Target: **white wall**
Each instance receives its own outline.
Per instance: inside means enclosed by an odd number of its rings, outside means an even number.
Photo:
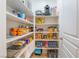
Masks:
[[[32,11],[35,12],[37,10],[44,10],[44,6],[48,4],[50,7],[53,7],[53,5],[56,5],[56,0],[31,0],[32,4]]]
[[[60,37],[62,37],[62,33],[63,23],[61,19],[62,17],[62,0],[57,0],[57,13],[59,16],[59,27],[60,33]]]
[[[78,13],[78,17],[77,15],[78,19],[78,25],[77,23],[78,30],[77,28],[78,34],[78,39],[79,37],[79,0],[77,0],[78,2],[77,1],[78,5],[78,11],[77,9]]]
[[[0,0],[0,59],[2,57],[6,57],[6,46],[5,42],[6,38],[6,22],[5,11],[6,7],[5,9],[6,3],[5,1],[7,0]]]

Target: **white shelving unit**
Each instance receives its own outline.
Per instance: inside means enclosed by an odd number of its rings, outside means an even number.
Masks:
[[[20,18],[15,15],[11,13],[11,10],[7,10],[8,7],[14,10],[20,11],[21,9],[26,15],[26,17],[30,17],[33,18],[32,12],[30,10],[26,5],[21,2],[21,0],[2,0],[4,1],[1,0],[0,2],[1,6],[0,4],[1,9],[0,12],[4,14],[2,14],[0,15],[4,17],[1,17],[2,21],[1,19],[1,28],[2,26],[1,30],[1,34],[0,38],[1,36],[0,45],[0,53],[1,51],[0,57],[7,57],[8,54],[7,53],[8,48],[7,50],[8,44],[12,42],[20,39],[30,35],[34,33],[34,39],[35,39],[35,33],[39,33],[40,32],[35,32],[35,28],[34,27],[34,32],[30,32],[21,36],[18,36],[14,37],[14,36],[10,38],[7,38],[8,34],[7,36],[7,32],[9,32],[9,30],[8,29],[12,27],[18,27],[19,24],[22,24],[20,25],[25,24],[23,25],[30,24],[35,26],[33,27],[37,26],[37,24],[33,24],[36,22],[32,23],[31,21],[28,21],[24,19]],[[17,58],[24,57],[21,55],[25,55],[23,56],[29,58],[34,50],[35,48],[35,41],[37,40],[34,40],[33,41],[20,50],[16,51],[19,52],[13,57]],[[53,18],[53,22],[48,22],[49,20],[44,24],[41,25],[47,26],[54,25],[54,24],[58,24],[58,20],[55,19],[58,19],[58,16],[34,16],[37,17],[46,17],[44,18],[49,19],[50,17],[51,21]],[[44,49],[59,49],[57,48],[41,48]],[[41,32],[44,33],[50,33],[48,32]],[[13,51],[14,54],[14,52],[13,50],[10,54],[12,54]],[[55,41],[54,39],[53,41]],[[57,39],[56,41],[58,41]]]
[[[35,16],[35,25],[34,23],[35,29],[35,33],[33,34],[41,33],[45,34],[49,34],[50,32],[47,31],[47,27],[55,25],[58,25],[59,27],[59,23],[58,16],[39,16]],[[40,38],[42,39],[37,38],[39,39],[35,38],[35,42],[38,41],[43,41],[41,42],[46,41],[54,41],[59,42],[59,38],[55,39],[44,39]],[[59,51],[59,47],[55,48],[51,48],[47,47],[48,48],[44,47],[39,47],[35,46],[36,49],[41,49],[45,50],[43,49],[48,50],[55,50],[55,49]],[[44,19],[44,23],[42,24],[37,24],[36,22],[36,18],[42,18],[43,17]],[[43,31],[36,31],[36,28],[43,28]],[[55,33],[59,34],[59,32],[51,32],[52,34]]]
[[[26,34],[19,36],[10,36],[9,32],[10,28],[16,28],[20,25],[29,26],[27,25],[32,25],[33,27],[34,23],[32,21],[26,20],[22,18],[21,18],[11,12],[13,11],[11,10],[22,11],[25,13],[25,16],[30,18],[33,19],[33,17],[32,13],[28,7],[20,0],[6,0],[7,4],[6,2],[6,9],[7,7],[6,11],[6,15],[5,13],[6,17],[6,30],[7,28],[6,33],[6,40],[5,45],[7,45],[5,54],[7,55],[4,57],[10,57],[19,58],[23,57],[24,58],[28,57],[29,58],[34,50],[35,48],[34,44],[35,40],[32,40],[28,45],[24,46],[25,47],[17,50],[12,50],[10,49],[9,51],[8,47],[10,43],[16,41],[25,37],[27,37],[34,34],[34,32],[27,32]],[[28,52],[29,50],[29,54]],[[17,53],[16,54],[16,52],[17,52]],[[15,53],[15,54],[14,55],[14,53]]]

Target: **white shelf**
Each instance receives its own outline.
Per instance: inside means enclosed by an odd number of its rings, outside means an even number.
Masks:
[[[36,47],[36,49],[60,49],[58,48],[42,48]]]
[[[8,57],[10,57],[15,56],[13,57],[18,58],[25,52],[26,54],[25,50],[26,51],[29,49],[27,48],[32,46],[31,45],[34,41],[34,40],[31,42],[23,48],[18,50],[16,50],[17,52],[14,54],[10,54],[14,52],[15,52],[15,50],[11,50],[9,48],[8,52],[8,54],[9,52]],[[11,55],[12,56],[10,56],[10,55]]]
[[[27,45],[21,50],[17,53],[15,57],[18,58],[22,55],[27,48],[29,44]]]
[[[35,41],[59,41],[59,39],[35,39]]]
[[[25,12],[26,16],[31,16],[32,17],[33,16],[31,11],[30,10],[25,4],[20,1],[22,0],[7,0],[7,5],[12,8],[16,10],[20,10],[18,11],[23,10]]]
[[[59,17],[56,15],[51,15],[47,16],[41,15],[36,15],[36,17],[43,17],[47,18],[52,17]]]
[[[20,18],[17,16],[9,12],[6,12],[7,17],[8,19],[6,20],[12,20],[18,22],[28,24],[26,23],[30,24],[34,24],[33,23],[24,19]]]
[[[41,32],[34,32],[37,33],[60,33],[58,32],[48,32],[45,31]]]
[[[37,26],[44,25],[58,25],[58,23],[47,23],[43,24],[36,24]]]
[[[18,58],[26,51],[28,51],[28,47],[31,47],[33,42],[34,42],[34,40],[31,42],[23,48],[20,52],[20,53],[17,54],[16,58]],[[29,55],[28,57],[30,57]],[[32,50],[32,49],[31,48],[31,50]],[[31,53],[30,52],[30,54],[31,54]]]
[[[6,41],[7,43],[17,40],[29,35],[33,34],[33,32],[32,32],[25,34],[25,35],[12,37],[13,38],[8,38]]]

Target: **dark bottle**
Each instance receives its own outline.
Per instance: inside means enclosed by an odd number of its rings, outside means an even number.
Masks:
[[[50,9],[49,5],[46,5],[45,8],[45,15],[50,15]]]

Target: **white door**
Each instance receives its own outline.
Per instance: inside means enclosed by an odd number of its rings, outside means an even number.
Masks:
[[[61,14],[62,28],[63,32],[74,36],[77,36],[77,0],[62,0],[62,9]],[[60,26],[61,26],[61,25],[60,24]]]

